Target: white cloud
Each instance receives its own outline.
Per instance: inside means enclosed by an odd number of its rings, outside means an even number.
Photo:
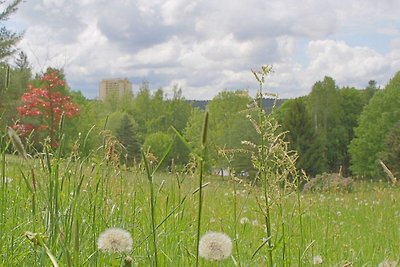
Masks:
[[[383,84],[400,68],[400,53],[399,48],[400,33],[394,25],[400,24],[398,13],[400,2],[393,0],[375,1],[371,0],[333,1],[306,0],[300,2],[296,0],[248,0],[230,1],[140,0],[136,1],[122,0],[111,1],[105,0],[36,0],[23,3],[20,9],[11,19],[19,25],[25,25],[26,35],[20,45],[38,71],[44,69],[49,65],[65,68],[68,81],[74,89],[82,89],[87,96],[96,97],[99,80],[110,77],[126,77],[136,84],[148,80],[151,87],[168,89],[178,82],[187,98],[210,99],[221,89],[249,89],[252,93],[257,87],[250,70],[259,68],[263,64],[273,64],[275,71],[267,81],[267,87],[282,97],[290,97],[308,94],[314,83],[325,75],[331,76],[341,85],[363,86],[372,78]],[[356,36],[369,36],[373,38],[377,34],[375,38],[386,37],[382,42],[387,49],[378,50],[362,39],[357,40],[358,46],[350,45]],[[345,40],[351,36],[353,40]]]
[[[342,85],[350,85],[360,87],[367,84],[368,81],[373,79],[377,80],[388,79],[390,75],[394,75],[391,72],[391,64],[392,58],[388,55],[383,55],[367,47],[351,47],[343,41],[323,40],[311,41],[308,46],[308,51],[310,58],[310,63],[307,72],[316,78],[325,75],[331,76],[335,79]]]

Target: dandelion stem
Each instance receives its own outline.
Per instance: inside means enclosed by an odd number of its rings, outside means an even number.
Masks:
[[[196,267],[199,265],[199,244],[200,240],[201,224],[202,205],[203,199],[203,195],[202,191],[203,187],[203,177],[204,163],[206,155],[206,147],[207,137],[208,121],[209,113],[206,111],[204,118],[203,128],[202,135],[202,150],[201,155],[199,158],[199,195],[198,201],[199,201],[198,205],[197,224],[196,248]]]
[[[153,175],[151,174],[149,166],[144,152],[142,152],[143,159],[150,187],[150,198],[151,218],[151,224],[153,241],[154,257],[154,266],[158,266],[158,260],[157,249],[156,236],[155,215],[155,201],[154,192],[153,179]]]

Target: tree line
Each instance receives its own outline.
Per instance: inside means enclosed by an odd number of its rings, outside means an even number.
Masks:
[[[2,86],[0,93],[1,130],[11,125],[31,143],[31,148],[39,152],[45,138],[52,137],[50,141],[56,148],[61,137],[63,141],[62,151],[65,155],[72,152],[79,143],[80,153],[87,154],[106,144],[113,145],[115,157],[120,163],[130,167],[140,163],[142,152],[152,155],[154,162],[164,157],[164,153],[169,150],[165,167],[183,168],[191,162],[191,153],[200,147],[200,138],[204,109],[195,107],[182,96],[182,91],[177,85],[172,89],[173,97],[166,98],[163,89],[151,90],[148,83],[143,83],[135,94],[128,94],[120,98],[116,95],[110,95],[103,101],[86,99],[80,92],[70,90],[62,71],[49,68],[45,73],[30,77],[31,71],[25,55],[21,53],[14,67],[1,65],[4,74],[0,76],[0,84],[6,84],[8,79],[8,87]],[[352,175],[364,178],[382,178],[382,171],[379,161],[383,161],[395,175],[399,175],[400,143],[399,139],[400,123],[400,75],[398,72],[383,89],[378,88],[375,81],[370,81],[364,90],[348,87],[339,88],[332,77],[326,77],[321,81],[316,82],[307,96],[286,100],[270,110],[279,122],[290,149],[297,151],[298,155],[297,167],[311,176],[323,173],[339,172],[345,175]],[[240,173],[251,173],[252,166],[249,154],[243,150],[242,141],[257,142],[257,133],[248,117],[252,111],[249,107],[255,101],[246,90],[232,91],[224,90],[206,104],[206,109],[209,113],[208,169],[230,169]],[[42,93],[34,97],[34,102],[43,104],[39,112],[27,100],[35,89],[40,88]],[[43,91],[50,90],[51,85],[53,91],[66,97],[50,98],[43,95]],[[177,130],[194,148],[191,152],[175,134]],[[51,73],[57,73],[57,80],[46,81]],[[51,112],[43,110],[46,100],[53,109]],[[61,113],[65,114],[60,129]],[[20,129],[26,129],[28,133],[23,133]],[[32,128],[22,126],[31,124]]]

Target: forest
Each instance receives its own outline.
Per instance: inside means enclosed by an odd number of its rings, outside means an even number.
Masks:
[[[250,96],[247,89],[235,91],[221,90],[219,94],[209,101],[189,101],[182,96],[182,89],[177,84],[173,89],[173,97],[166,98],[162,88],[153,89],[150,84],[144,82],[130,94],[120,98],[112,94],[104,101],[85,98],[80,91],[70,87],[62,70],[48,68],[45,72],[33,75],[26,55],[21,51],[13,65],[1,64],[0,69],[0,97],[1,131],[5,132],[7,126],[12,127],[20,134],[31,156],[43,152],[43,144],[48,140],[54,149],[61,149],[62,155],[69,155],[79,143],[81,152],[87,155],[104,144],[108,145],[112,151],[112,158],[128,168],[135,168],[140,164],[142,150],[152,156],[154,161],[159,161],[169,151],[163,165],[164,170],[185,170],[192,162],[193,156],[181,136],[195,149],[199,149],[201,129],[205,111],[209,112],[209,140],[207,152],[208,165],[206,170],[210,173],[223,170],[251,176],[254,172],[249,153],[243,151],[243,141],[255,142],[258,133],[248,118],[253,102],[258,100]],[[338,87],[333,78],[327,77],[314,83],[308,95],[292,99],[280,99],[276,96],[264,97],[264,107],[280,124],[279,130],[285,137],[289,149],[295,151],[298,156],[296,166],[310,177],[325,173],[339,173],[345,177],[350,176],[360,179],[386,179],[381,162],[396,176],[400,174],[399,160],[400,156],[400,74],[398,73],[381,89],[374,80],[369,81],[365,88]]]

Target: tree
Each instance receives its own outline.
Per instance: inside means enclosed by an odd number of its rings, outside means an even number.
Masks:
[[[351,158],[351,169],[354,174],[361,177],[372,178],[378,178],[381,173],[381,167],[379,164],[379,155],[384,149],[385,138],[393,127],[399,120],[400,114],[400,71],[390,81],[384,89],[377,91],[363,110],[359,119],[359,124],[355,131],[355,137],[352,141],[349,147]]]
[[[248,170],[252,168],[252,164],[249,155],[237,153],[231,153],[235,157],[228,163],[225,158],[219,157],[219,153],[221,150],[232,151],[237,150],[242,148],[242,141],[254,141],[255,135],[255,131],[247,117],[246,117],[249,112],[248,105],[252,101],[247,91],[222,91],[208,103],[207,108],[209,111],[209,129],[208,127],[209,153],[210,159],[215,165],[215,167],[222,168],[232,167],[237,171]]]
[[[400,125],[400,121],[399,121],[392,127],[385,138],[383,151],[380,153],[380,157],[382,160],[394,175],[395,177],[399,179],[400,177]]]
[[[342,116],[340,126],[343,127],[344,133],[343,131],[341,151],[343,171],[345,175],[350,175],[350,154],[348,150],[348,147],[351,141],[354,137],[354,130],[358,124],[358,119],[364,107],[369,100],[369,99],[365,97],[366,92],[358,89],[346,87],[339,90],[341,97],[341,108],[345,116]]]
[[[318,165],[319,161],[317,159],[319,155],[318,143],[316,141],[316,134],[312,122],[311,117],[306,107],[307,98],[305,97],[288,100],[279,108],[279,112],[283,113],[280,119],[283,131],[287,131],[286,135],[286,139],[289,143],[289,148],[298,152],[299,159],[296,163],[296,167],[299,169],[303,169],[308,175],[314,176],[322,171],[322,166]]]
[[[57,135],[59,128],[59,124],[62,116],[69,118],[76,116],[79,112],[78,106],[71,102],[70,98],[67,94],[66,84],[63,78],[63,74],[56,70],[49,68],[46,73],[45,73],[36,80],[33,81],[28,87],[28,91],[20,97],[24,105],[17,107],[18,114],[21,119],[14,126],[19,133],[23,136],[29,136],[33,131],[38,132],[45,132],[50,138],[50,144],[54,147],[58,146],[59,137]]]
[[[377,82],[375,80],[371,80],[368,82],[368,86],[365,89],[364,99],[365,103],[368,103],[369,101],[373,96],[379,89],[378,85],[377,87]]]
[[[0,129],[5,129],[5,127],[13,124],[15,120],[16,115],[16,107],[21,105],[21,96],[25,91],[28,85],[31,78],[31,72],[30,68],[22,70],[16,69],[5,64],[0,64],[0,114],[1,118],[0,123]]]
[[[337,172],[343,164],[344,156],[342,152],[346,150],[346,146],[344,129],[341,125],[341,120],[343,116],[343,112],[341,108],[341,96],[334,80],[329,77],[325,77],[323,81],[316,82],[313,87],[309,97],[308,105],[316,134],[317,142],[318,142],[321,153],[318,158],[318,162],[321,166],[321,171],[332,172]]]
[[[16,68],[21,71],[25,70],[30,69],[30,66],[27,55],[22,51],[21,50],[18,54],[18,56],[15,60]]]
[[[121,121],[119,126],[116,131],[116,136],[119,141],[122,145],[124,149],[121,154],[122,160],[127,166],[131,166],[135,162],[139,162],[141,149],[140,143],[138,139],[135,135],[135,130],[134,123],[128,114],[124,114]]]
[[[4,26],[0,26],[0,60],[4,60],[7,57],[11,55],[16,51],[15,46],[17,43],[22,37],[22,35],[9,30]],[[0,23],[2,23],[8,19],[10,15],[17,11],[18,5],[23,1],[21,0],[14,0],[14,1],[7,5],[5,9],[4,10],[0,12]],[[2,4],[6,1],[2,0],[0,4]]]
[[[157,132],[151,134],[147,136],[143,145],[143,150],[144,150],[146,154],[147,152],[151,153],[154,157],[155,158],[151,161],[158,161],[162,159],[165,154],[172,143],[173,139],[169,134],[161,132]],[[169,157],[164,161],[164,165],[166,165],[169,161],[170,163],[171,156],[170,154]]]

